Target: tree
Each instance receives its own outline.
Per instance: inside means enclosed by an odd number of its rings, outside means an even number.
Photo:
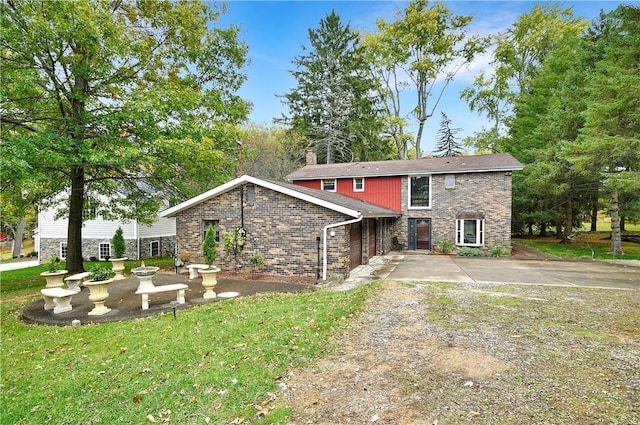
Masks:
[[[202,246],[202,250],[203,258],[206,264],[210,266],[214,263],[217,257],[217,250],[216,231],[212,225],[209,225],[205,233],[205,237]]]
[[[53,206],[69,218],[67,268],[72,273],[83,270],[81,248],[83,213],[85,204],[92,203],[103,218],[137,219],[146,223],[155,216],[163,197],[172,196],[181,199],[194,194],[202,188],[227,177],[235,160],[228,160],[227,151],[235,153],[236,125],[246,118],[249,105],[234,94],[246,77],[239,71],[246,63],[247,46],[237,40],[238,29],[213,27],[220,13],[199,2],[78,0],[71,2],[47,2],[24,0],[1,3],[2,88],[0,109],[3,135],[1,156],[3,193],[11,186],[29,185],[30,195],[42,208]]]
[[[622,5],[607,14],[601,14],[599,22],[590,30],[582,47],[582,68],[585,73],[585,96],[584,123],[575,142],[567,147],[566,156],[580,173],[591,174],[595,170],[601,179],[603,188],[609,199],[609,211],[611,218],[612,240],[611,254],[622,255],[620,220],[620,202],[626,194],[637,200],[640,183],[640,110],[638,102],[640,98],[640,86],[637,79],[640,74],[640,42],[640,8]]]
[[[455,135],[462,129],[460,128],[451,128],[451,121],[445,113],[441,111],[441,120],[440,127],[437,134],[437,138],[438,138],[434,153],[438,156],[445,157],[457,156],[462,155],[463,151],[461,145],[458,141]]]
[[[306,151],[306,140],[281,127],[265,127],[254,124],[243,128],[242,140],[244,153],[244,173],[256,177],[280,181],[284,180],[284,177],[299,168],[303,164]]]
[[[391,57],[391,63],[383,61],[378,64],[387,72],[399,67],[411,81],[417,92],[417,102],[413,110],[418,122],[418,129],[415,140],[416,157],[421,157],[421,141],[425,122],[433,115],[445,90],[460,69],[469,64],[478,53],[484,51],[486,43],[484,39],[477,36],[467,37],[466,29],[472,20],[471,16],[455,15],[440,1],[429,7],[428,0],[412,0],[405,9],[396,11],[396,21],[386,22],[383,18],[377,21],[377,43],[384,45],[379,49]],[[397,92],[388,89],[386,95],[397,97]],[[399,119],[399,114],[395,114],[395,119]]]
[[[319,29],[309,29],[310,51],[303,47],[306,53],[295,58],[296,70],[290,72],[297,81],[297,87],[283,96],[284,102],[289,108],[290,117],[283,117],[280,121],[289,125],[294,132],[303,135],[309,139],[315,148],[319,158],[327,163],[351,161],[356,158],[360,160],[381,159],[378,157],[368,158],[378,152],[389,151],[378,134],[382,126],[378,111],[378,99],[373,95],[376,82],[372,80],[356,33],[342,23],[339,16],[334,11],[320,21]]]
[[[567,38],[572,39],[581,35],[588,25],[584,19],[574,17],[571,8],[561,9],[559,4],[540,4],[536,3],[528,13],[522,14],[514,24],[504,33],[499,34],[492,38],[494,49],[490,73],[481,72],[475,79],[473,84],[461,92],[461,98],[467,101],[471,110],[486,114],[493,124],[491,129],[494,134],[488,147],[486,135],[478,138],[479,143],[478,148],[495,152],[506,151],[506,147],[500,145],[507,133],[511,118],[515,112],[514,106],[520,94],[526,93],[529,83],[550,52],[556,47],[567,44]],[[501,137],[494,137],[497,133]]]
[[[119,259],[124,257],[126,253],[126,243],[123,236],[123,230],[119,226],[111,240],[114,253],[114,258]]]

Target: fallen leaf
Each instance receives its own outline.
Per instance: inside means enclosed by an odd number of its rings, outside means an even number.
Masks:
[[[137,394],[133,397],[133,401],[135,405],[136,404],[140,403],[140,398],[139,394]]]
[[[476,417],[482,415],[478,412],[474,411],[470,411],[467,416],[470,417]]]
[[[156,423],[157,421],[154,417],[154,416],[150,414],[146,416],[146,419],[151,422]]]

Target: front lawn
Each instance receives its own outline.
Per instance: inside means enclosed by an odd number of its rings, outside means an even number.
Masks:
[[[0,367],[2,379],[2,423],[23,424],[112,424],[169,423],[173,424],[214,423],[282,423],[288,412],[276,403],[279,386],[286,376],[288,368],[303,365],[329,350],[328,337],[346,324],[349,317],[357,313],[376,286],[360,287],[348,292],[318,292],[299,294],[273,294],[239,298],[178,311],[177,320],[170,314],[115,323],[83,325],[77,328],[28,325],[19,320],[23,306],[39,296],[38,289],[45,284],[37,268],[2,273],[2,345]]]

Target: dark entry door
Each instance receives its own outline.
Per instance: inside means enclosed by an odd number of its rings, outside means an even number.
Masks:
[[[431,219],[425,218],[427,219],[409,219],[408,226],[408,246],[410,250],[431,250]]]
[[[362,222],[357,222],[359,223],[352,224],[350,230],[350,270],[362,264]]]
[[[369,220],[368,232],[369,232],[368,244],[369,252],[369,259],[375,256],[377,251],[376,242],[376,221],[374,220]]]

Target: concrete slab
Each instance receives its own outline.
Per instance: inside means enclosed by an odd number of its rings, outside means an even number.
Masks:
[[[555,257],[535,257],[531,256],[517,257],[485,258],[438,255],[416,252],[405,252],[400,255],[396,253],[372,259],[372,263],[354,271],[341,287],[347,289],[365,281],[360,273],[366,271],[366,282],[373,278],[411,282],[422,281],[452,282],[463,283],[526,284],[558,286],[567,286],[640,290],[640,264],[636,261],[630,261],[568,260]]]

